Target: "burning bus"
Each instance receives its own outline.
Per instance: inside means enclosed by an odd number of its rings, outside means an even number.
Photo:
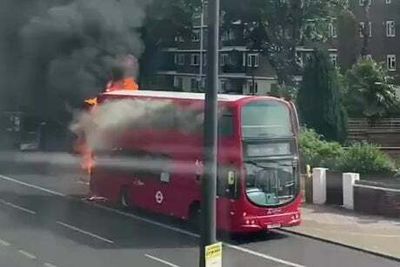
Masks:
[[[169,92],[122,90],[102,93],[99,97],[97,112],[94,116],[95,128],[89,130],[89,141],[93,150],[94,163],[91,167],[90,188],[91,196],[105,199],[111,203],[125,207],[137,207],[152,212],[176,217],[197,224],[200,210],[203,150],[203,132],[204,94]],[[221,230],[238,233],[262,231],[274,228],[294,226],[300,224],[300,195],[298,137],[299,131],[297,115],[294,105],[281,99],[263,96],[218,95],[219,111],[218,171],[217,186],[217,227]]]

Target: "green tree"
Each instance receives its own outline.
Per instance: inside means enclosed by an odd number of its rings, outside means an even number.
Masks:
[[[297,98],[300,114],[303,123],[309,127],[315,129],[318,133],[323,135],[326,139],[331,140],[343,141],[346,133],[346,115],[341,103],[341,94],[339,86],[338,73],[331,63],[328,55],[326,51],[316,49],[305,66],[302,84]]]
[[[232,22],[241,21],[246,33],[245,39],[247,39],[249,48],[253,50],[261,50],[264,55],[268,58],[270,64],[276,72],[279,84],[293,85],[293,76],[298,74],[301,70],[296,54],[296,48],[307,44],[311,42],[320,42],[325,40],[328,36],[328,26],[336,15],[347,6],[347,1],[343,0],[234,0],[223,0],[221,4],[225,12],[224,17],[225,28],[230,26]]]
[[[356,17],[351,11],[346,9],[341,12],[337,18],[338,44],[339,63],[342,71],[346,71],[352,67],[356,62],[359,56],[359,52],[356,48],[359,44],[359,23]]]
[[[384,66],[370,59],[362,59],[349,70],[346,74],[347,89],[346,90],[345,104],[349,114],[352,116],[365,116],[372,122],[377,119],[386,115],[398,105],[398,101],[396,97],[396,86],[393,82],[393,80],[388,74]]]

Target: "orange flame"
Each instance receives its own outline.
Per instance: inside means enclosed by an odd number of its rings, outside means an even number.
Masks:
[[[90,176],[92,172],[94,165],[93,153],[86,141],[84,134],[84,132],[82,132],[77,141],[77,149],[79,153],[81,156],[81,168]],[[96,98],[92,98],[85,100],[86,101],[84,102],[90,106],[89,111],[91,113],[93,112],[98,103]]]
[[[85,139],[84,133],[81,133],[81,136],[78,137],[77,146],[77,150],[80,154],[82,158],[81,161],[81,168],[90,176],[95,163],[93,155],[93,152],[88,145]],[[123,90],[137,90],[140,88],[136,82],[132,77],[128,77],[118,82],[111,82],[107,85],[106,92],[110,91]],[[86,98],[85,103],[89,105],[89,113],[93,113],[98,103],[97,97],[93,98],[87,99]]]
[[[94,166],[94,162],[93,155],[91,150],[87,145],[83,145],[81,148],[82,158],[81,164],[81,168],[90,176],[92,174],[92,170]]]
[[[85,100],[85,104],[86,103],[91,106],[96,106],[97,104],[97,98],[92,98]]]

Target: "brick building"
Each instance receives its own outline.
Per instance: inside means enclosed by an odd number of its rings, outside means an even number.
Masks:
[[[358,20],[360,27],[367,27],[368,36],[369,36],[367,51],[369,56],[378,62],[385,62],[386,67],[397,79],[400,72],[397,62],[400,58],[400,33],[397,28],[400,23],[400,1],[396,0],[352,0],[351,7],[354,14]],[[361,32],[359,36],[360,40],[356,49],[361,50],[363,36],[362,36]],[[365,12],[364,1],[367,1],[368,8],[368,12]]]
[[[268,60],[257,51],[251,51],[247,48],[244,38],[244,30],[239,21],[228,30],[221,29],[220,60],[219,92],[229,93],[265,95],[278,83],[273,68],[269,65]],[[203,90],[205,86],[205,75],[207,63],[206,56],[207,32],[207,17],[202,18],[200,11],[193,18],[192,36],[185,38],[181,36],[177,36],[163,49],[162,58],[163,63],[158,72],[156,81],[150,86],[155,89],[169,88],[173,90],[192,91],[198,92]],[[360,25],[368,24],[370,36],[368,42],[368,50],[372,58],[380,62],[386,62],[388,70],[395,75],[399,71],[395,60],[400,57],[400,46],[399,37],[400,33],[396,34],[396,23],[400,18],[400,0],[351,0],[351,8]],[[345,65],[349,66],[354,63],[361,51],[363,40],[362,34],[353,38],[354,44],[346,40],[342,40],[338,37],[337,26],[334,21],[329,28],[328,50],[333,65]],[[310,47],[297,47],[297,55],[301,63],[312,50]],[[363,1],[369,1],[369,14],[370,20],[366,21]],[[300,75],[297,79],[301,79]]]

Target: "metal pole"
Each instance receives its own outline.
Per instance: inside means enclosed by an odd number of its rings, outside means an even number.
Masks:
[[[251,95],[255,95],[255,72],[254,74],[255,70],[253,69],[255,69],[254,65],[252,65],[252,86]]]
[[[204,38],[204,0],[202,0],[201,3],[201,8],[200,27],[200,57],[199,76],[198,80],[199,82],[198,86],[199,85],[197,89],[203,89],[202,77],[203,75],[203,64],[204,66],[203,58],[204,42],[203,44]]]
[[[208,37],[207,56],[208,60],[207,69],[207,84],[205,100],[205,116],[204,139],[204,175],[202,181],[201,221],[200,256],[200,267],[205,267],[205,246],[212,244],[216,242],[216,188],[217,166],[217,140],[218,114],[217,99],[219,66],[218,61],[219,37],[219,20],[220,0],[208,0]]]

